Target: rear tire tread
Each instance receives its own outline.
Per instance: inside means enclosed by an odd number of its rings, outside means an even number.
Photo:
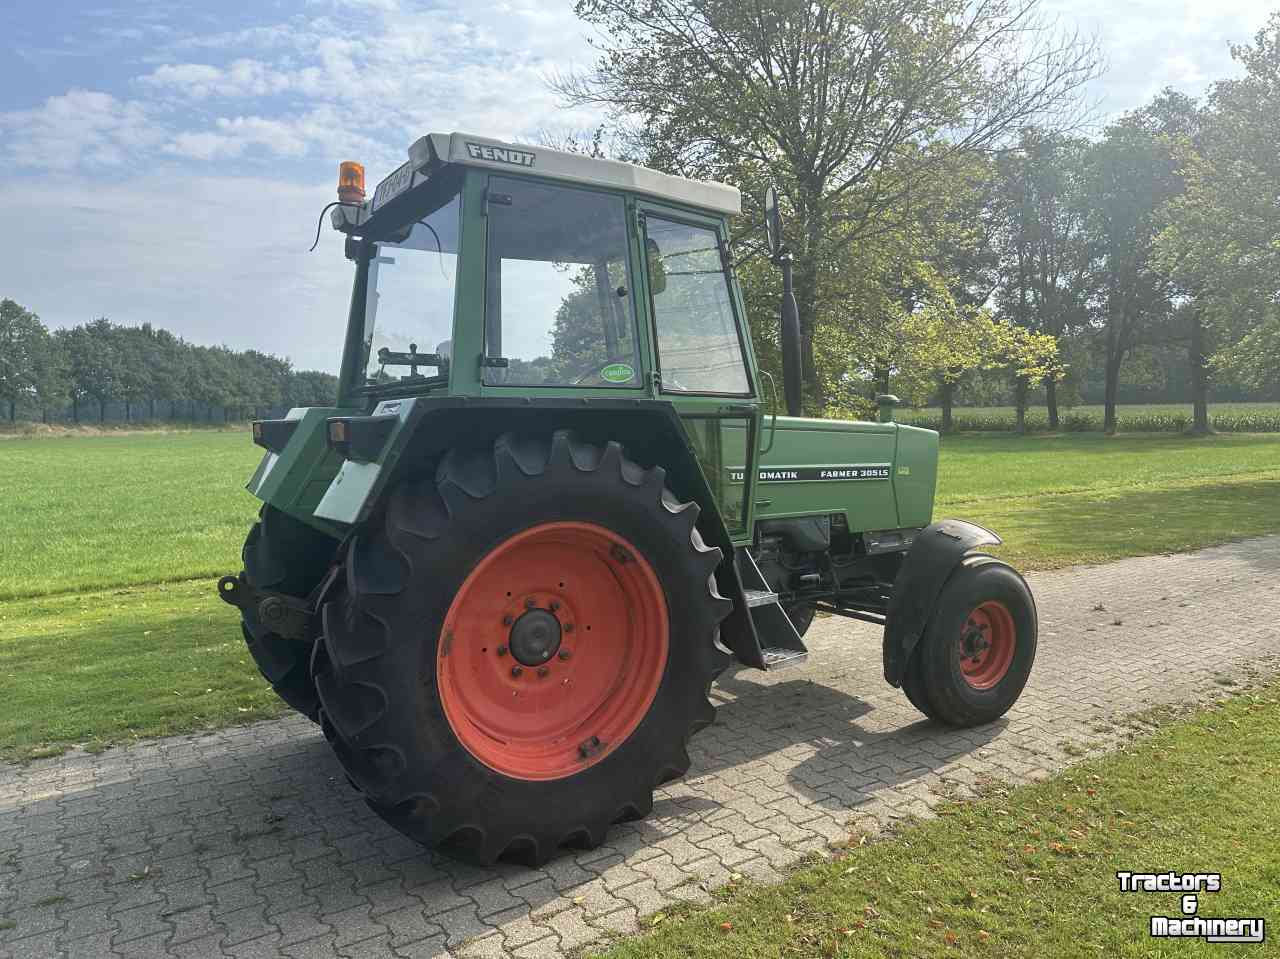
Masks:
[[[698,505],[679,502],[665,487],[665,472],[660,466],[645,470],[627,459],[616,442],[599,449],[559,430],[546,442],[503,435],[488,452],[448,452],[433,478],[407,482],[391,494],[380,531],[351,538],[347,553],[345,585],[335,589],[324,609],[324,642],[318,643],[312,668],[325,726],[339,759],[372,808],[392,825],[421,842],[469,862],[490,863],[501,857],[531,864],[544,863],[565,843],[599,844],[611,823],[629,814],[642,815],[652,808],[651,788],[640,789],[608,809],[530,831],[528,824],[482,822],[473,804],[451,802],[447,786],[433,781],[431,767],[438,757],[417,757],[412,731],[406,729],[404,709],[389,708],[392,695],[386,689],[405,667],[406,653],[396,645],[399,596],[415,580],[414,565],[462,514],[494,495],[518,497],[531,483],[554,482],[560,472],[598,473],[640,493],[649,490],[687,540],[689,572],[707,584],[703,609],[688,611],[696,625],[687,638],[700,652],[697,659],[703,694],[682,722],[684,733],[665,746],[666,754],[651,756],[651,787],[681,776],[689,769],[688,740],[715,719],[709,696],[711,684],[728,663],[730,655],[718,641],[719,625],[732,607],[716,590],[714,576],[722,551],[705,545],[696,529]],[[379,568],[375,590],[365,570],[371,563]],[[436,743],[442,749],[461,750],[460,744]],[[395,755],[400,762],[377,761],[379,756]],[[392,562],[400,567],[397,577],[387,573]],[[398,581],[394,592],[386,588],[392,578]]]

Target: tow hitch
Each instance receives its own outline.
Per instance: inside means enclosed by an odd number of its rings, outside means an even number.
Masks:
[[[286,639],[309,642],[315,635],[313,626],[319,601],[336,577],[340,567],[334,566],[308,597],[302,598],[276,592],[256,590],[248,581],[243,571],[237,575],[227,575],[220,578],[217,586],[218,594],[225,602],[242,610],[246,614],[252,612],[260,622],[274,633]]]

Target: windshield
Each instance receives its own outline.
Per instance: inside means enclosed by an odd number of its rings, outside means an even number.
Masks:
[[[451,355],[459,228],[459,202],[457,196],[417,222],[399,239],[386,239],[375,244],[370,257],[364,324],[364,385],[371,386],[446,376]]]
[[[490,178],[487,211],[486,363],[483,380],[489,385],[628,387],[640,386],[630,277],[624,201],[620,196],[494,176]]]

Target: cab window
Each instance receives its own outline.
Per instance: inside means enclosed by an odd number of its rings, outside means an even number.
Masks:
[[[747,395],[751,391],[728,281],[721,256],[719,237],[716,230],[647,214],[645,218],[646,252],[662,389],[669,392]]]
[[[484,382],[488,385],[578,387],[638,387],[640,383],[623,199],[619,196],[502,177],[490,177],[486,201],[487,257]]]

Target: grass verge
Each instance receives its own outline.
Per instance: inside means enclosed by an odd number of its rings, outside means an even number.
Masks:
[[[1280,473],[1271,479],[1235,477],[1223,482],[1188,481],[977,503],[965,509],[942,511],[937,515],[957,515],[999,532],[1006,544],[994,551],[1023,570],[1041,570],[1073,565],[1104,563],[1127,557],[1189,551],[1236,540],[1280,531]]]
[[[1268,943],[1255,952],[1272,955],[1280,921],[1280,775],[1280,686],[1273,685],[1206,709],[1116,753],[1078,766],[1044,783],[1000,792],[979,801],[943,805],[936,820],[904,828],[888,841],[850,848],[833,861],[801,871],[779,886],[732,886],[719,892],[724,904],[688,915],[646,919],[653,933],[620,942],[606,953],[611,958],[763,957],[1121,956],[1219,956],[1231,948],[1187,939],[1161,943],[1147,936],[1149,915],[1179,916],[1179,894],[1121,893],[1116,871],[1221,872],[1223,890],[1201,896],[1200,916],[1267,918]]]
[[[58,754],[74,743],[97,749],[114,743],[216,727],[279,715],[285,708],[257,672],[238,630],[236,612],[216,598],[212,583],[204,581],[14,601],[0,604],[0,759],[27,759]]]

